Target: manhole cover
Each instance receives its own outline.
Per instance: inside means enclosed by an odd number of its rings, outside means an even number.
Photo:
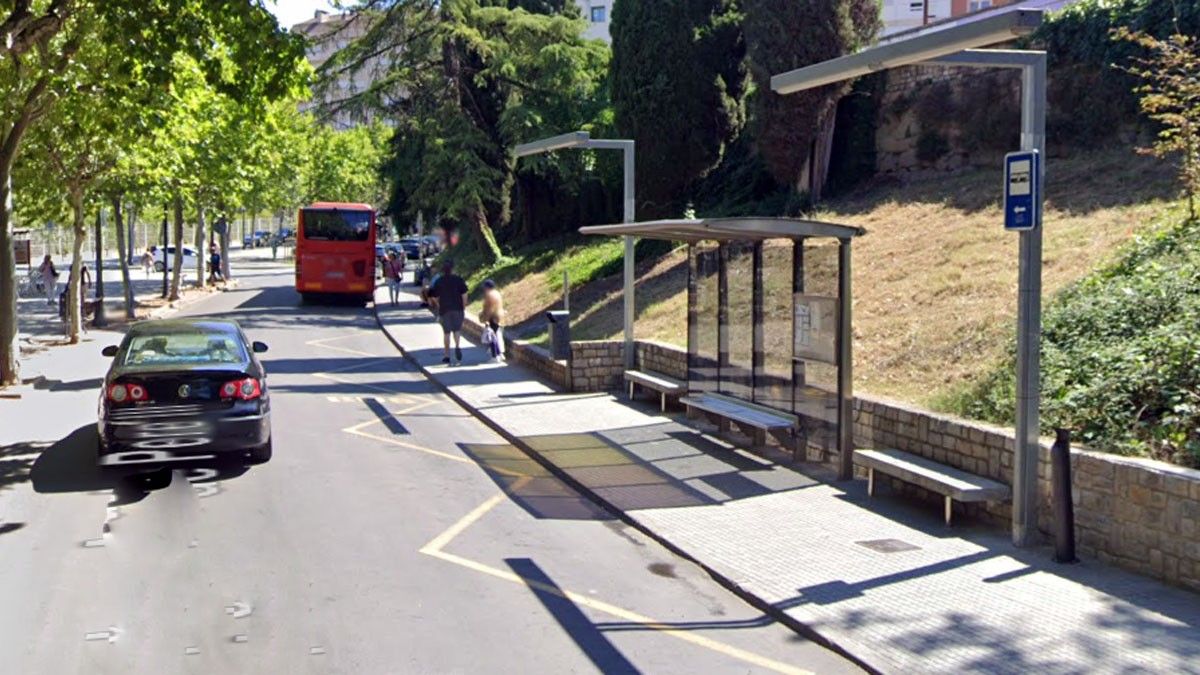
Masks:
[[[921,548],[898,539],[879,539],[877,540],[868,540],[855,542],[857,544],[878,552],[885,553],[893,553],[916,550]]]

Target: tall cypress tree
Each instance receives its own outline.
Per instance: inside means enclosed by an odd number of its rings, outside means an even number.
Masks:
[[[745,121],[744,102],[748,79],[738,0],[616,0],[610,26],[613,54],[610,68],[611,88],[616,127],[621,135],[636,140],[638,208],[640,217],[661,217],[681,214],[688,187],[719,164],[727,144],[737,136]]]
[[[761,156],[776,179],[786,185],[796,185],[809,161],[814,139],[822,127],[831,121],[838,100],[850,90],[851,82],[838,83],[784,96],[771,92],[770,76],[860,50],[873,39],[880,25],[878,0],[745,0],[744,31],[755,90],[752,106],[754,131]]]

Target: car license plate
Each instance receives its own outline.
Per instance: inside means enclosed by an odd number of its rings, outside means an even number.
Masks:
[[[325,278],[337,279],[341,279],[345,278],[345,273],[341,271],[330,271],[325,274]]]

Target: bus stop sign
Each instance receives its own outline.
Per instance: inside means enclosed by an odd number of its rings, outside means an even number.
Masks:
[[[1016,231],[1031,230],[1039,227],[1041,222],[1040,181],[1040,157],[1037,149],[1010,153],[1005,156],[1005,182],[1004,203],[1005,229]]]

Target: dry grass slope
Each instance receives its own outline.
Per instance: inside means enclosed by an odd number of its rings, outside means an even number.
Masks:
[[[866,227],[869,233],[854,243],[855,382],[857,390],[927,405],[971,375],[996,362],[1015,323],[1017,275],[1017,235],[1002,231],[998,168],[926,177],[905,183],[879,181],[851,195],[827,203],[818,218]],[[1051,159],[1048,166],[1044,250],[1044,298],[1089,272],[1138,230],[1177,201],[1177,188],[1169,166],[1124,149]],[[686,342],[686,255],[680,249],[639,267],[637,336],[682,345]],[[620,276],[612,276],[571,291],[576,339],[601,339],[621,334]],[[559,302],[559,280],[548,272],[537,272],[505,287],[507,302],[519,331],[534,337],[544,331],[541,311]]]

